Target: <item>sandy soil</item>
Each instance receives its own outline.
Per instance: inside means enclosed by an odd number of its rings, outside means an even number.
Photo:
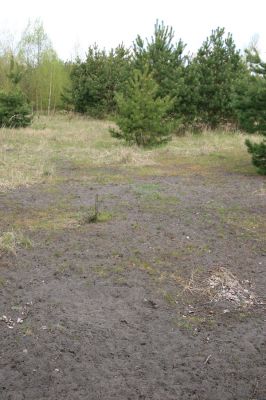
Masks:
[[[24,234],[31,238],[33,246],[30,250],[19,245],[15,255],[3,253],[0,260],[0,400],[7,400],[86,400],[106,399],[211,400],[266,400],[265,297],[266,270],[265,221],[265,178],[230,174],[213,179],[201,176],[179,176],[174,177],[137,178],[128,184],[96,184],[70,180],[52,187],[47,182],[42,185],[20,189],[1,195],[0,209],[1,217],[0,227],[3,232],[21,226]],[[105,222],[86,223],[86,215],[95,202],[95,194],[99,195],[99,208]],[[40,221],[46,217],[49,222],[45,227]]]

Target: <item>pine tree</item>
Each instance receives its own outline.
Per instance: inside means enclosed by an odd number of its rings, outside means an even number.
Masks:
[[[162,98],[158,96],[159,87],[146,67],[144,71],[134,70],[133,76],[129,81],[124,93],[117,93],[116,98],[118,110],[116,121],[120,131],[112,130],[111,132],[113,136],[119,139],[123,139],[130,144],[136,144],[140,146],[149,146],[164,143],[170,140],[170,132],[171,126],[166,117],[167,112],[172,106],[173,101],[167,96]]]
[[[248,151],[252,156],[252,160],[253,164],[257,167],[259,173],[266,175],[266,139],[265,139],[260,143],[253,143],[249,140],[246,140],[246,145],[248,149]]]
[[[239,83],[235,103],[235,107],[237,111],[240,128],[250,133],[258,132],[266,135],[266,64],[262,61],[256,48],[246,50],[247,57],[246,58],[249,73],[244,80]]]
[[[251,74],[245,82],[240,86],[236,100],[236,107],[238,115],[240,128],[250,133],[259,133],[266,137],[266,64],[261,59],[257,50],[252,48],[251,51],[247,51],[247,60]],[[252,161],[260,173],[266,174],[266,138],[260,143],[254,143],[250,140],[246,140],[248,151],[252,156]]]
[[[129,52],[122,44],[108,53],[104,50],[100,50],[96,44],[94,47],[90,47],[85,61],[78,60],[72,67],[71,72],[71,89],[65,94],[65,98],[68,99],[68,103],[73,103],[75,111],[87,114],[94,117],[103,117],[116,111],[115,95],[115,91],[121,91],[129,76],[131,70],[130,59],[131,57]]]
[[[32,119],[31,110],[29,105],[26,100],[24,95],[19,91],[13,91],[9,93],[6,93],[2,91],[0,93],[0,126],[3,127],[13,128],[24,127],[30,124]]]
[[[193,66],[197,80],[197,85],[195,89],[196,102],[198,118],[201,122],[208,125],[212,128],[216,128],[220,124],[230,122],[235,120],[233,104],[233,97],[235,88],[235,84],[242,72],[243,68],[240,52],[237,50],[231,34],[228,34],[225,38],[225,32],[224,28],[216,28],[203,44],[199,50],[193,62]]]
[[[144,40],[138,35],[133,45],[133,63],[135,68],[144,71],[146,67],[158,85],[158,95],[161,97],[169,96],[175,100],[172,103],[172,107],[168,110],[168,114],[177,118],[181,116],[180,107],[181,109],[181,101],[184,91],[184,73],[186,58],[184,54],[185,45],[181,39],[176,43],[174,41],[174,31],[172,27],[165,25],[162,21],[160,24],[157,19],[154,29],[154,33],[150,40]]]

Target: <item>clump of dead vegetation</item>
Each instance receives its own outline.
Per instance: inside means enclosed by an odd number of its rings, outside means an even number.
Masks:
[[[211,271],[210,275],[202,279],[202,274],[198,271],[193,271],[189,279],[185,280],[179,277],[174,277],[176,282],[183,287],[183,293],[188,293],[206,298],[208,299],[208,302],[213,303],[225,302],[234,307],[247,307],[255,305],[257,301],[255,294],[251,291],[251,283],[247,280],[241,281],[230,271],[224,267],[217,267]]]
[[[250,306],[255,304],[256,300],[255,296],[247,286],[250,286],[250,282],[247,280],[241,282],[228,270],[226,268],[220,267],[207,279],[206,283],[210,287],[210,291],[213,295],[212,300],[214,302],[221,300],[225,300],[234,304],[239,305]]]

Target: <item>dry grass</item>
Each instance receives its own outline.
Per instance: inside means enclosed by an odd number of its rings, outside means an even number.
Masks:
[[[112,167],[141,175],[160,174],[165,175],[174,173],[177,166],[186,173],[203,172],[211,167],[216,168],[230,168],[252,173],[254,170],[252,166],[244,144],[245,135],[225,132],[206,132],[201,135],[188,134],[183,137],[176,137],[167,146],[149,150],[144,150],[135,146],[129,147],[111,137],[108,130],[112,123],[105,121],[92,120],[76,116],[70,120],[67,116],[59,115],[52,117],[41,117],[35,120],[30,128],[16,130],[0,128],[0,190],[7,190],[21,185],[28,185],[48,180],[52,182],[62,179],[60,175],[60,167],[67,163],[77,170],[76,175],[80,174],[80,170],[87,170],[91,168]]]
[[[254,305],[256,303],[256,299],[249,286],[251,282],[238,280],[236,276],[228,269],[224,267],[215,267],[207,277],[203,278],[201,270],[193,270],[188,280],[176,274],[172,274],[170,277],[174,282],[182,288],[182,294],[187,292],[193,295],[202,296],[209,300],[211,302],[221,302],[225,301],[232,306],[239,306],[246,307]]]
[[[20,247],[26,248],[30,248],[32,247],[32,243],[30,239],[26,236],[21,233],[21,232],[20,232],[11,231],[3,233],[0,237],[0,256],[4,254],[11,254],[16,255],[17,249]]]
[[[236,305],[251,306],[256,302],[255,295],[246,287],[248,282],[241,282],[226,268],[221,267],[214,271],[208,279],[206,283],[210,287],[213,296],[212,301],[217,302],[221,300],[227,301]]]

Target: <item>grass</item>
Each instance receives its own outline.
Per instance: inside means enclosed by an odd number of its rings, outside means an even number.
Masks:
[[[115,266],[109,266],[103,265],[93,266],[92,269],[93,272],[97,278],[106,279],[112,279],[114,283],[121,284],[121,283],[125,283],[127,282],[123,275],[125,271],[125,266],[120,264],[119,264]]]
[[[3,234],[0,240],[0,252],[16,253],[17,247],[27,247],[27,239],[18,234],[23,230],[35,231],[41,229],[53,232],[59,229],[68,229],[72,227],[79,227],[81,223],[91,222],[95,210],[76,206],[74,200],[61,193],[60,183],[74,180],[85,186],[93,182],[101,185],[110,184],[131,184],[138,201],[140,209],[151,213],[168,212],[172,209],[180,213],[181,198],[167,194],[163,183],[148,183],[145,179],[151,176],[174,176],[179,175],[190,176],[201,175],[219,183],[227,176],[221,172],[249,174],[257,175],[255,169],[252,165],[244,143],[246,136],[240,133],[220,132],[204,132],[200,135],[188,133],[181,137],[174,137],[172,141],[165,146],[146,150],[134,146],[128,147],[110,136],[109,129],[111,122],[101,121],[75,116],[71,120],[62,114],[57,116],[36,118],[31,127],[16,130],[0,128],[0,189],[2,197],[11,190],[18,187],[43,183],[44,193],[53,194],[56,199],[41,208],[29,207],[22,211],[18,203],[11,204],[5,209],[0,210],[0,225],[4,233],[6,226],[11,226],[14,230]],[[223,224],[229,224],[241,234],[252,235],[266,235],[259,214],[250,214],[247,209],[245,214],[240,210],[223,210],[218,203],[211,211],[217,212],[223,229]],[[189,255],[204,255],[208,250],[187,245],[170,256],[180,260]],[[99,209],[96,222],[105,222],[121,218],[121,209],[112,207],[111,211]],[[154,276],[154,266],[137,261],[138,268]],[[139,222],[132,222],[132,229],[140,229]],[[265,195],[264,185],[256,195],[261,196]],[[206,218],[211,218],[208,214],[210,206],[206,206]],[[191,214],[182,214],[182,218],[191,218]],[[135,182],[139,177],[141,181]],[[254,140],[260,139],[253,136]]]
[[[6,232],[1,235],[0,238],[0,254],[3,253],[11,254],[15,255],[19,247],[25,248],[27,249],[32,248],[32,243],[30,239],[22,233],[21,232],[9,231],[11,232]]]
[[[170,305],[175,306],[177,304],[177,300],[176,296],[171,293],[167,291],[166,291],[163,293],[163,297],[166,302]]]
[[[243,207],[237,206],[226,207],[222,205],[212,204],[207,207],[209,210],[213,210],[220,219],[221,223],[224,224],[230,225],[233,230],[239,235],[248,237],[259,238],[265,241],[266,237],[266,228],[265,221],[261,217],[261,215],[255,212]]]
[[[152,277],[156,277],[157,276],[159,272],[157,268],[151,263],[147,261],[140,258],[137,250],[136,255],[135,254],[135,256],[131,257],[130,258],[128,261],[128,267],[131,268],[137,269],[148,274],[148,275]]]
[[[5,286],[6,282],[6,280],[4,278],[0,277],[0,288],[4,286]]]
[[[250,174],[256,174],[255,170],[252,165],[244,143],[246,135],[227,132],[205,132],[201,135],[195,134],[188,134],[182,137],[175,137],[167,146],[146,150],[134,146],[128,147],[110,136],[108,129],[112,123],[88,119],[76,116],[70,122],[68,116],[58,115],[51,117],[42,117],[35,119],[31,127],[16,130],[1,128],[0,133],[0,187],[2,191],[11,189],[21,185],[29,185],[42,182],[49,182],[54,183],[66,179],[65,175],[70,174],[81,181],[94,180],[99,183],[116,182],[128,182],[132,176],[138,175],[142,177],[153,175],[175,175],[178,167],[178,173],[186,175],[194,173],[209,174],[221,169]],[[63,174],[66,168],[68,173]],[[259,139],[253,136],[253,140]]]
[[[142,209],[146,211],[153,212],[157,212],[161,210],[167,209],[169,205],[176,205],[181,201],[175,196],[170,196],[166,194],[163,188],[160,184],[156,183],[146,183],[142,184],[137,184],[132,187],[134,191],[139,200]]]
[[[34,231],[39,230],[54,231],[60,229],[66,229],[70,227],[79,225],[79,211],[74,210],[70,207],[65,206],[59,202],[58,204],[49,205],[41,209],[34,209],[30,208],[21,214],[21,210],[18,208],[12,212],[0,213],[1,223],[12,223],[13,229],[19,232],[23,229],[24,230]]]
[[[85,272],[83,267],[75,264],[70,263],[67,261],[66,261],[61,264],[60,264],[58,268],[57,267],[56,275],[61,274],[74,274],[83,275]]]
[[[192,244],[184,244],[182,247],[171,252],[171,254],[170,254],[173,258],[178,259],[186,258],[187,256],[192,255],[196,257],[199,257],[209,252],[210,250],[207,244],[200,246]]]
[[[191,315],[182,315],[184,316],[177,318],[174,322],[173,320],[174,323],[179,329],[192,332],[195,332],[204,325],[207,325],[209,329],[214,325],[214,321],[212,317],[199,316]]]
[[[81,223],[97,223],[106,222],[110,221],[113,217],[112,213],[105,211],[98,212],[96,216],[94,209],[92,208],[87,211],[83,213],[82,214],[80,218]]]

